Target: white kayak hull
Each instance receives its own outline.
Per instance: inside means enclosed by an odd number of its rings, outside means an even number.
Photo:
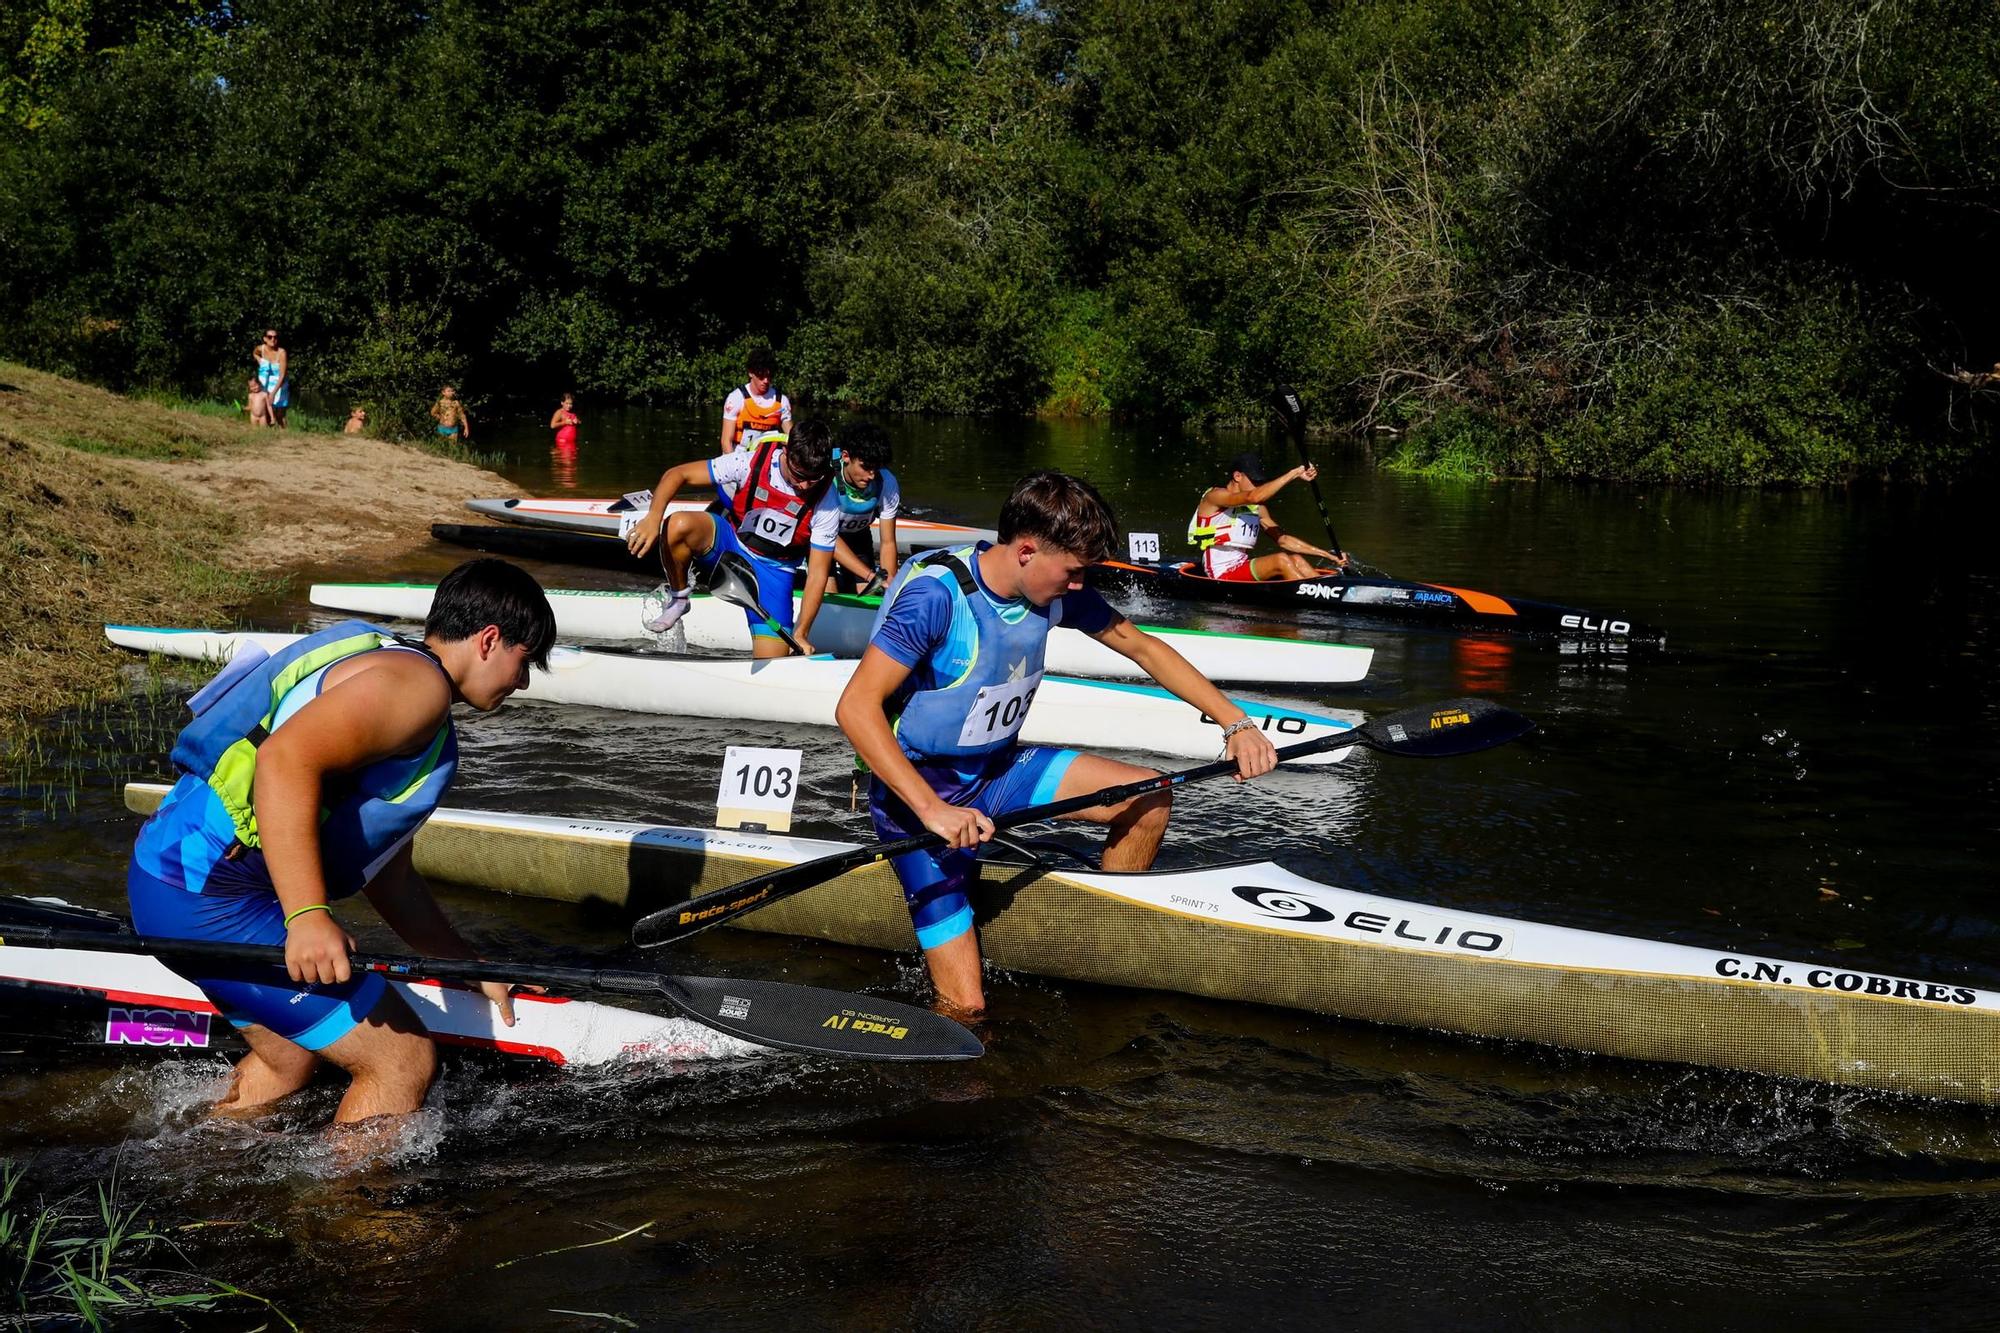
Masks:
[[[633,511],[620,499],[496,498],[465,500],[465,507],[483,516],[528,526],[613,535],[620,533],[621,515]],[[896,519],[898,547],[904,551],[965,545],[981,540],[997,541],[996,531],[901,515]],[[676,500],[669,503],[669,512],[692,512],[707,508],[707,500]],[[874,531],[879,543],[879,523]]]
[[[1341,644],[1146,626],[1140,627],[1166,640],[1211,681],[1308,685],[1350,684],[1366,678],[1374,649]],[[547,591],[561,635],[586,639],[644,641],[654,637],[641,626],[643,593],[625,590],[556,590]],[[313,584],[309,598],[314,605],[367,616],[421,622],[428,614],[435,586],[397,583]],[[1119,679],[1145,679],[1143,671],[1130,660],[1074,629],[1060,627],[1048,637],[1046,668],[1051,674]],[[858,658],[865,650],[877,607],[876,599],[827,596],[812,629],[813,648],[839,658]],[[689,648],[747,654],[752,643],[743,611],[698,594],[681,622]]]
[[[1911,979],[1834,957],[1812,962],[1584,930],[1347,891],[1261,860],[1136,875],[984,864],[975,895],[983,953],[1003,970],[1104,984],[1172,990],[1405,1026],[1548,1045],[1629,1058],[1739,1069],[1986,1104],[2000,1101],[2000,992],[1962,983]],[[446,808],[418,834],[413,851],[420,872],[485,888],[573,902],[641,903],[649,910],[777,868],[851,849],[849,844],[733,831]],[[892,871],[879,863],[851,873],[837,886],[797,895],[739,919],[737,926],[872,948],[914,951],[913,929]],[[167,788],[128,786],[128,806],[154,809]]]
[[[388,982],[406,1000],[430,1036],[442,1043],[536,1059],[559,1065],[586,1067],[622,1060],[686,1060],[733,1059],[770,1052],[683,1018],[667,1018],[594,1002],[524,993],[515,995],[515,1025],[502,1024],[497,1009],[479,990],[443,981]],[[0,985],[68,988],[100,997],[104,1007],[104,1046],[206,1049],[226,1037],[228,1024],[200,989],[151,955],[0,946]]]
[[[518,699],[689,717],[748,720],[834,727],[834,709],[857,663],[816,657],[763,660],[684,658],[559,646],[551,652],[548,671],[534,671]],[[1220,727],[1191,706],[1158,689],[1050,676],[1039,687],[1020,734],[1024,742],[1083,749],[1132,751],[1182,758],[1213,759],[1221,750]],[[246,640],[274,653],[301,635],[105,626],[106,639],[120,647],[194,660],[227,661]],[[1241,699],[1238,703],[1278,745],[1292,744],[1337,734],[1356,726],[1361,715],[1343,709],[1317,713]],[[1349,752],[1343,749],[1308,757],[1305,764],[1335,763]]]

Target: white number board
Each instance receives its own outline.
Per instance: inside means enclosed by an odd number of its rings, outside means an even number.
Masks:
[[[754,824],[766,831],[782,833],[790,830],[803,752],[797,749],[730,746],[726,751],[718,792],[716,825],[720,828],[740,828]]]
[[[628,507],[641,513],[645,512],[650,506],[653,494],[652,489],[648,489],[627,493],[621,498]]]
[[[632,531],[645,519],[646,511],[642,509],[636,512],[622,512],[618,513],[619,525],[619,538],[624,539],[629,538]]]
[[[1158,561],[1160,557],[1160,539],[1157,533],[1132,532],[1128,534],[1128,549],[1130,559],[1135,562],[1148,561]]]

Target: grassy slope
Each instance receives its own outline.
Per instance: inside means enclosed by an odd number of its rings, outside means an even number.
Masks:
[[[100,628],[104,622],[212,624],[256,590],[257,577],[228,567],[227,552],[236,522],[227,512],[172,485],[141,477],[118,462],[118,457],[185,458],[225,449],[254,437],[249,425],[193,410],[131,399],[0,361],[0,608],[0,751],[21,737],[31,719],[85,701],[116,685],[128,656],[105,646]]]

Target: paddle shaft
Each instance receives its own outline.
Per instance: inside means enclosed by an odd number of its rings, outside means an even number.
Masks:
[[[1355,728],[1278,749],[1277,759],[1284,761],[1357,745],[1395,755],[1438,757],[1480,750],[1515,739],[1534,727],[1527,718],[1482,700],[1463,699],[1391,714]],[[927,832],[806,862],[697,896],[680,905],[659,910],[635,923],[632,940],[642,948],[659,947],[732,919],[856,869],[900,855],[946,845],[943,837]],[[990,817],[996,830],[1110,804],[1239,771],[1235,759],[1223,758],[1197,767],[1156,776]]]
[[[1302,401],[1290,386],[1280,386],[1276,391],[1276,400],[1303,465],[1311,467],[1304,436],[1304,414]],[[1336,534],[1322,493],[1315,477],[1309,479],[1309,485],[1335,555],[1343,554],[1344,550]]]
[[[508,961],[462,960],[407,956],[382,956],[356,953],[348,959],[355,972],[372,972],[400,978],[420,978],[474,983],[491,981],[547,987],[563,991],[592,990],[623,994],[667,994],[674,977],[650,971],[569,967]],[[241,965],[286,968],[286,954],[282,946],[220,941],[186,940],[111,932],[76,931],[24,926],[0,929],[0,944],[143,954]]]
[[[747,883],[728,886],[652,914],[634,924],[633,941],[641,948],[659,948],[803,891],[850,871],[912,852],[945,846],[945,838],[927,832],[892,841],[870,845],[772,872]],[[1238,770],[1235,759],[1222,759],[1190,769],[1164,774],[990,817],[995,831],[1133,798]],[[1350,730],[1277,750],[1280,762],[1358,743]]]
[[[890,1061],[975,1059],[982,1046],[966,1029],[944,1016],[895,1002],[819,988],[756,980],[677,976],[653,971],[558,966],[511,961],[465,960],[355,954],[348,959],[353,970],[401,978],[473,982],[492,981],[547,987],[566,992],[585,990],[663,997],[680,1015],[703,1026],[747,1042],[813,1054]],[[141,954],[232,967],[285,968],[283,947],[221,941],[194,941],[132,935],[114,931],[80,931],[25,925],[0,928],[0,944]]]

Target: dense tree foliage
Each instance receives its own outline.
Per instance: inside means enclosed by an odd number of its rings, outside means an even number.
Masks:
[[[711,397],[726,387],[749,343],[772,342],[793,393],[896,409],[1242,416],[1278,376],[1301,384],[1326,418],[1393,432],[1409,465],[1675,480],[1810,481],[1947,471],[1986,443],[1992,394],[1943,373],[2000,359],[2000,32],[1971,0],[1765,0],[1734,6],[1594,0],[1022,0],[769,0],[316,3],[312,0],[27,0],[0,19],[0,353],[104,381],[233,392],[261,326],[280,326],[308,384],[413,412],[443,377],[490,395],[535,385],[631,397]]]

